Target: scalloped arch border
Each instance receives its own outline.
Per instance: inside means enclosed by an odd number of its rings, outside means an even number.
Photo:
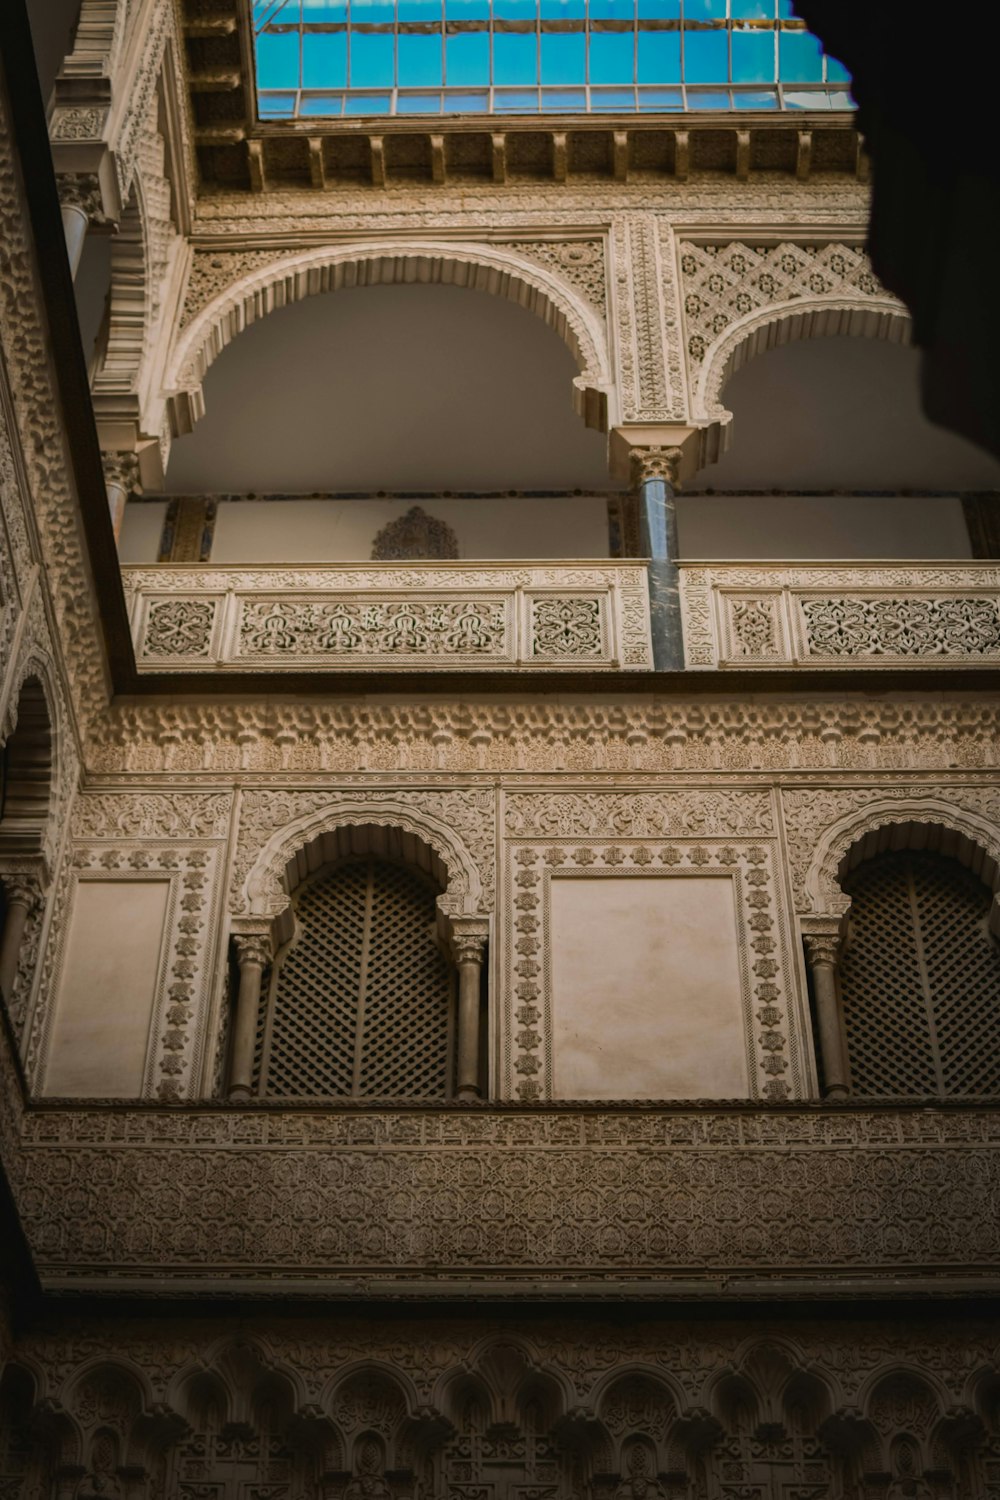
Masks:
[[[209,368],[226,346],[255,321],[307,297],[346,288],[398,284],[452,285],[504,297],[541,317],[565,341],[581,369],[573,381],[575,409],[589,427],[607,429],[609,394],[613,385],[606,333],[601,318],[567,283],[530,261],[504,249],[467,243],[396,241],[317,249],[292,254],[238,278],[204,306],[181,334],[165,368],[164,393],[173,436],[189,433],[205,411],[202,383]]]
[[[979,847],[1000,868],[1000,831],[988,817],[933,796],[871,802],[840,817],[822,833],[805,877],[804,890],[809,906],[801,915],[841,917],[849,910],[850,898],[839,888],[838,868],[853,845],[868,834],[894,824],[920,824],[938,826],[960,835]]]
[[[809,298],[794,298],[755,309],[728,326],[708,348],[695,389],[693,420],[719,422],[722,426],[720,453],[728,446],[733,415],[722,405],[722,390],[729,379],[751,359],[783,344],[820,337],[843,336],[877,339],[893,343],[909,343],[912,325],[906,306],[887,295],[872,297],[836,295]]]
[[[283,880],[285,869],[296,853],[321,835],[342,827],[369,824],[386,827],[397,827],[420,838],[439,855],[448,870],[448,890],[438,899],[439,908],[449,916],[483,916],[483,877],[472,854],[451,828],[432,814],[399,801],[381,800],[376,804],[360,799],[336,803],[303,816],[273,833],[260,850],[248,874],[241,893],[245,915],[275,919],[289,907],[290,897]]]

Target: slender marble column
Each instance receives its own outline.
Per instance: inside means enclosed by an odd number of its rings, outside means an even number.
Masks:
[[[14,878],[4,880],[4,888],[6,899],[6,914],[0,946],[0,993],[6,1002],[10,1001],[18,970],[19,960],[27,922],[35,901],[37,893],[31,883]]]
[[[632,479],[638,502],[641,553],[650,559],[648,566],[651,628],[654,666],[656,670],[675,671],[684,669],[684,657],[679,592],[678,553],[675,490],[682,450],[673,447],[636,449],[632,452]]]
[[[458,933],[452,937],[452,950],[459,976],[457,1043],[457,1095],[459,1099],[474,1099],[480,1097],[480,1010],[481,972],[486,940],[482,935]]]
[[[240,976],[233,1035],[229,1093],[231,1099],[249,1099],[252,1095],[254,1054],[261,997],[263,971],[271,957],[271,947],[268,938],[261,934],[235,936],[235,943]]]
[[[837,934],[825,935],[806,935],[805,940],[806,954],[812,977],[823,1072],[825,1097],[846,1097],[850,1092],[848,1063],[837,981],[837,964],[841,940]]]

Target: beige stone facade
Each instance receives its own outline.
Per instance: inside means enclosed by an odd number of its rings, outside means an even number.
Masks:
[[[0,1326],[0,1493],[24,1497],[227,1500],[892,1500],[1000,1497],[999,1176],[993,890],[1000,875],[1000,577],[989,557],[855,556],[677,558],[674,491],[697,497],[741,434],[726,392],[757,358],[801,341],[906,343],[909,320],[866,265],[864,163],[850,119],[583,122],[490,130],[280,133],[237,120],[240,70],[212,120],[206,56],[241,35],[243,8],[156,0],[86,0],[49,104],[49,136],[62,207],[110,239],[108,319],[90,371],[57,320],[71,311],[69,272],[43,246],[59,207],[8,52],[0,108],[0,723],[3,733],[0,1158],[6,1183],[8,1317]],[[275,311],[360,288],[486,292],[537,315],[576,362],[563,396],[607,446],[606,494],[587,498],[588,539],[609,519],[607,554],[519,534],[509,557],[464,552],[474,498],[387,502],[376,477],[384,411],[372,413],[374,555],[212,562],[213,499],[170,495],[170,458],[213,413],[213,374]],[[975,1064],[933,1053],[946,1087],[864,1091],[855,1045],[892,1051],[906,1027],[852,1033],[838,975],[852,911],[851,873],[891,850],[953,862],[986,891],[953,1030]],[[353,1085],[318,1093],[295,1079],[335,1076],[333,1022],[315,1021],[340,958],[325,947],[306,974],[299,897],[348,860],[367,874],[363,961],[386,974],[360,1001],[387,1014],[443,965],[442,1096],[363,1088],[374,1019],[351,1034]],[[387,862],[430,892],[421,970],[374,940],[378,870]],[[290,996],[301,1007],[296,1059],[272,1090]],[[402,1023],[381,1045],[392,1061],[425,1045]],[[352,497],[351,537],[364,535],[364,500]],[[86,376],[93,412],[73,403]],[[136,550],[119,568],[116,534]]]

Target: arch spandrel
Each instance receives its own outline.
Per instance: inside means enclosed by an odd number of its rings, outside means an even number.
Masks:
[[[308,250],[279,258],[236,278],[210,299],[183,329],[167,363],[163,392],[174,436],[189,432],[205,411],[201,385],[207,371],[228,344],[255,321],[310,296],[349,288],[382,285],[451,285],[504,297],[536,314],[562,338],[577,361],[580,373],[573,380],[575,408],[588,426],[602,431],[608,426],[613,380],[605,326],[596,309],[569,283],[507,247],[407,241]]]

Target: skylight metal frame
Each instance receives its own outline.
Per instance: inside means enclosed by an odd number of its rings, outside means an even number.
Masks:
[[[819,78],[782,79],[783,37],[808,36],[804,23],[791,15],[789,0],[312,0],[326,18],[316,23],[305,19],[310,0],[247,0],[258,118],[262,124],[434,118],[537,116],[668,115],[705,111],[769,113],[852,109],[844,69],[825,56],[818,59]],[[266,87],[261,80],[257,35],[297,38],[297,85]],[[438,81],[400,82],[401,47],[408,37],[440,38]],[[631,80],[616,83],[594,76],[594,38],[618,35],[632,37]],[[306,46],[310,36],[343,37],[340,78],[325,86],[307,85]],[[488,74],[482,82],[455,82],[456,57],[449,58],[449,41],[479,34],[487,37]],[[391,37],[391,83],[356,82],[356,56],[363,38]],[[545,59],[545,38],[580,36],[584,77],[551,81],[552,58]],[[772,79],[749,80],[739,77],[738,38],[773,37]],[[497,38],[533,37],[534,67],[528,46],[519,48],[534,82],[497,77]],[[692,40],[724,35],[727,79],[717,82],[685,75],[699,71]],[[642,38],[676,36],[674,77],[650,82]],[[421,4],[437,11],[433,19],[410,20]],[[392,20],[359,20],[356,16],[383,15],[391,10]],[[577,14],[542,14],[560,6]],[[423,48],[432,70],[434,49]],[[380,64],[390,77],[388,52]],[[470,17],[455,12],[472,8],[478,13]]]

